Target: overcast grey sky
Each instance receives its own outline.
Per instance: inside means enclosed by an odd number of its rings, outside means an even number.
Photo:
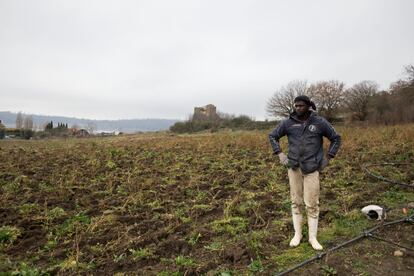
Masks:
[[[116,1],[0,0],[0,111],[21,111],[25,113],[71,116],[94,119],[149,118],[171,118],[184,119],[193,112],[193,107],[213,103],[222,112],[237,114],[245,114],[260,119],[267,117],[265,110],[266,100],[281,86],[294,79],[305,79],[311,82],[320,80],[337,79],[343,81],[349,86],[362,80],[375,80],[383,90],[392,82],[402,77],[403,66],[414,62],[414,1],[408,0],[308,1],[214,0]]]

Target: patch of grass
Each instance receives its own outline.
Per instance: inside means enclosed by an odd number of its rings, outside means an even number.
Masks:
[[[188,197],[194,198],[196,195],[196,191],[193,189],[188,188],[184,189],[184,194]]]
[[[117,167],[116,163],[111,160],[108,160],[106,164],[106,168],[111,169],[113,169]]]
[[[153,258],[154,254],[152,250],[148,248],[141,248],[137,249],[129,249],[129,251],[131,254],[131,256],[134,261],[151,258],[152,256]]]
[[[55,190],[56,188],[54,186],[47,182],[45,182],[43,181],[39,183],[39,189],[42,191],[47,192],[51,192]]]
[[[59,263],[56,267],[60,268],[61,272],[74,271],[76,271],[92,269],[96,266],[92,263],[87,264],[85,263],[77,262],[75,256],[71,255],[66,259]]]
[[[214,208],[212,206],[205,204],[197,204],[192,206],[192,210],[196,211],[200,211],[205,212],[210,211]]]
[[[291,211],[291,201],[290,197],[287,196],[282,202],[282,210],[283,210],[287,213]]]
[[[361,260],[355,260],[351,263],[353,263],[353,268],[357,270],[359,272],[365,272],[363,271],[367,268],[368,264],[365,262]]]
[[[5,193],[11,193],[9,194],[18,193],[20,191],[21,187],[20,183],[17,181],[9,181],[1,187]]]
[[[46,212],[46,216],[51,220],[62,217],[62,216],[66,215],[66,213],[64,209],[60,207],[56,207],[54,208],[50,210],[48,210],[47,214]]]
[[[321,272],[322,270],[323,275],[328,276],[333,275],[337,275],[337,271],[335,270],[336,269],[327,265],[321,267]]]
[[[25,216],[29,215],[39,210],[39,205],[36,203],[28,203],[21,205],[19,208],[19,213]]]
[[[196,265],[196,263],[193,259],[185,257],[180,255],[175,258],[175,264],[179,266],[186,267],[192,267]]]
[[[45,250],[50,252],[51,251],[55,249],[57,247],[58,243],[57,239],[55,236],[54,238],[47,241],[44,247]]]
[[[242,217],[229,217],[219,220],[213,221],[212,224],[212,228],[215,233],[221,234],[226,233],[232,235],[230,236],[234,236],[241,233],[246,232],[246,231],[248,227],[248,223],[246,219]]]
[[[259,203],[254,200],[250,199],[251,200],[247,200],[239,204],[237,210],[242,216],[246,215],[259,205]]]
[[[197,244],[199,240],[202,236],[201,234],[197,232],[198,233],[194,233],[189,237],[188,242],[189,244],[193,246]]]
[[[113,257],[113,261],[116,263],[120,263],[124,261],[126,259],[127,255],[125,252],[124,253],[118,254],[114,254]]]
[[[381,196],[381,202],[385,205],[390,208],[401,206],[401,203],[406,202],[414,202],[414,193],[405,191],[396,186],[392,186],[388,191],[384,192]]]
[[[247,238],[247,244],[250,249],[254,252],[255,252],[257,258],[258,257],[259,258],[260,253],[263,247],[263,245],[261,241],[267,234],[266,230],[261,230],[263,231],[253,231]]]
[[[291,223],[287,220],[277,219],[272,221],[272,225],[276,228],[277,231],[286,231],[288,227],[288,224]]]
[[[207,193],[203,191],[199,191],[196,195],[195,200],[197,201],[195,202],[200,202],[204,201],[207,197],[208,195]]]
[[[128,188],[123,185],[118,185],[120,186],[117,186],[116,190],[117,194],[125,196],[129,194]]]
[[[360,210],[355,209],[347,214],[334,219],[332,221],[329,226],[324,228],[320,229],[318,238],[320,242],[325,242],[334,240],[339,237],[348,237],[350,238],[358,235],[362,233],[362,231],[369,227],[371,223],[365,216]]]
[[[154,200],[146,204],[152,209],[152,210],[161,208],[162,206],[161,202],[157,199]]]
[[[292,248],[287,250],[280,254],[271,257],[272,261],[276,262],[278,269],[278,271],[282,271],[292,266],[297,263],[301,262],[307,259],[312,257],[316,254],[312,247],[307,243],[301,243],[298,247]]]
[[[19,264],[18,268],[17,268],[12,272],[10,274],[6,273],[3,275],[12,275],[30,276],[40,276],[49,275],[47,272],[43,271],[42,270],[31,266],[24,262],[23,262]],[[4,274],[0,273],[0,275],[2,275]]]
[[[186,207],[180,207],[176,209],[174,213],[175,213],[175,216],[179,218],[183,223],[190,223],[192,220],[191,216],[189,216],[188,208]]]
[[[105,246],[100,243],[96,243],[98,244],[92,245],[90,246],[89,249],[92,253],[97,255],[102,254],[105,250]]]
[[[220,251],[224,249],[224,247],[222,243],[223,242],[217,241],[215,241],[213,242],[208,245],[204,246],[204,248],[212,251]]]
[[[65,220],[64,223],[57,227],[56,234],[58,236],[72,236],[75,232],[78,227],[81,228],[82,226],[90,224],[91,220],[88,216],[82,213],[78,214]]]
[[[0,246],[7,245],[8,245],[12,243],[21,235],[21,231],[16,227],[12,226],[4,226],[0,227]]]
[[[265,271],[263,270],[265,270],[263,265],[260,259],[255,259],[257,260],[254,260],[250,263],[248,267],[251,272],[254,273],[260,273]]]

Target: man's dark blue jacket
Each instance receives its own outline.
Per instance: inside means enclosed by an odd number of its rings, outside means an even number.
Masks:
[[[275,154],[278,154],[282,151],[279,144],[279,139],[287,134],[288,140],[288,146],[289,150],[288,157],[289,161],[287,165],[291,168],[296,168],[300,167],[303,173],[307,174],[321,169],[323,158],[323,136],[327,137],[331,142],[327,154],[331,157],[335,156],[341,144],[341,136],[337,134],[331,124],[324,118],[319,116],[314,112],[311,113],[307,121],[303,122],[298,119],[296,112],[293,112],[288,119],[282,121],[269,135],[271,145]]]

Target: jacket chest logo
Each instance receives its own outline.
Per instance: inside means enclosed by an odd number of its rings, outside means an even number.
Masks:
[[[310,124],[308,128],[311,132],[315,132],[317,128],[316,127],[316,126],[312,124],[311,125]]]

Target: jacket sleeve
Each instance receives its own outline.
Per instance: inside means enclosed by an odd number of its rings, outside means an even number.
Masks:
[[[333,127],[328,121],[324,120],[325,124],[324,131],[323,135],[329,139],[331,143],[328,149],[328,155],[333,158],[335,156],[339,149],[341,145],[341,137],[340,135],[336,133],[335,129]]]
[[[278,154],[283,151],[280,149],[279,139],[282,137],[286,135],[286,121],[282,121],[269,135],[269,140],[273,150],[274,154]]]

